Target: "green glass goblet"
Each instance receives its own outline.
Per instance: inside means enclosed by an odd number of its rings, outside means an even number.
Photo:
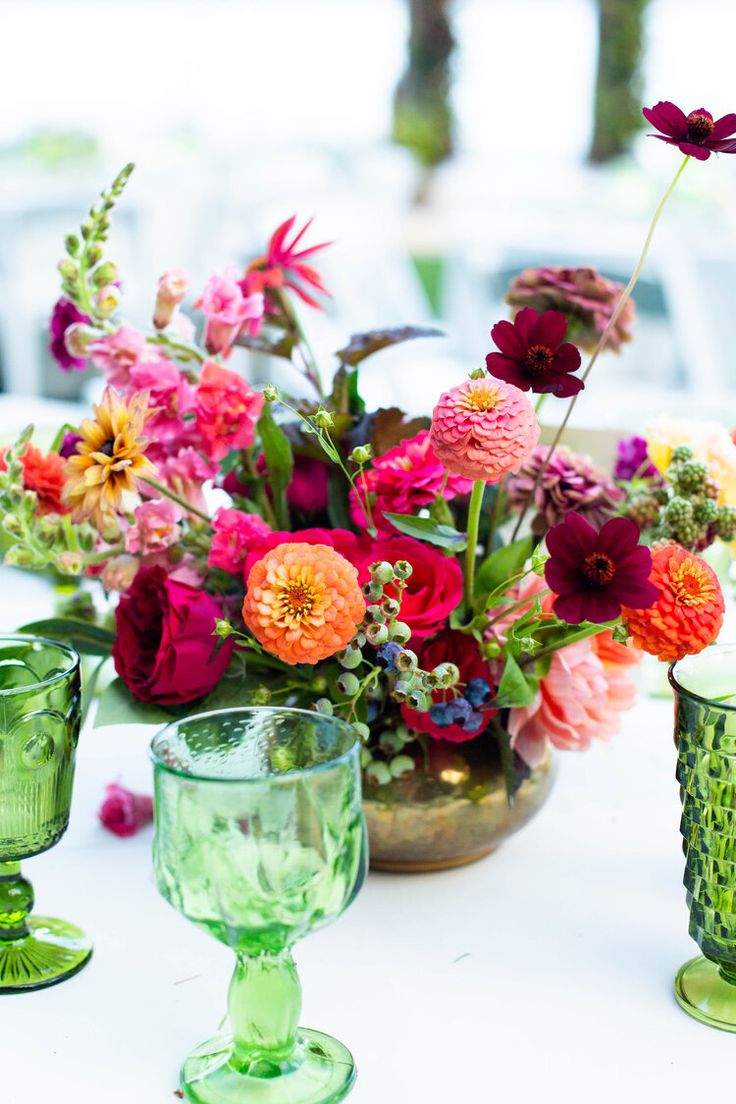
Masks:
[[[234,950],[237,960],[227,999],[231,1034],[216,1037],[198,1048],[182,1066],[181,1085],[185,1098],[198,1104],[332,1104],[345,1098],[356,1078],[353,1057],[341,1043],[319,1032],[298,1027],[302,992],[290,949],[297,940],[337,918],[356,896],[365,876],[367,853],[360,789],[360,744],[351,726],[318,713],[286,708],[241,708],[192,716],[168,726],[153,739],[156,828],[153,862],[161,895],[190,920]]]
[[[68,824],[81,712],[79,655],[69,646],[39,638],[0,635],[0,992],[9,993],[42,988],[60,982],[78,972],[88,961],[93,948],[82,931],[66,921],[31,915],[34,899],[31,885],[20,873],[20,860],[39,854],[58,842]]]
[[[677,773],[683,807],[681,826],[686,864],[684,880],[690,912],[689,931],[703,953],[681,966],[675,981],[675,997],[683,1009],[702,1023],[736,1033],[736,645],[716,645],[672,665],[669,677],[675,693],[675,737],[678,749]]]

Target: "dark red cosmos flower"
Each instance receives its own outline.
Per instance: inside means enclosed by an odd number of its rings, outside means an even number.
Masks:
[[[545,566],[545,580],[556,596],[553,606],[555,615],[573,625],[583,622],[604,623],[619,617],[622,604],[636,609],[649,608],[659,598],[659,590],[648,581],[653,562],[649,549],[639,544],[639,529],[633,521],[622,517],[612,519],[605,523],[599,532],[576,513],[569,513],[563,522],[550,530],[546,538],[550,558]]]
[[[268,245],[266,255],[255,260],[249,265],[244,278],[240,283],[241,289],[246,296],[258,292],[267,293],[268,289],[284,286],[294,291],[305,303],[317,309],[322,309],[320,303],[305,289],[304,284],[327,297],[330,293],[323,283],[320,275],[312,266],[305,263],[305,259],[329,246],[332,242],[325,242],[297,251],[296,247],[311,224],[310,218],[287,245],[286,240],[296,221],[295,214],[281,224],[272,235]]]
[[[736,140],[729,137],[736,132],[736,114],[730,113],[717,120],[704,108],[698,108],[686,115],[679,107],[668,101],[660,101],[651,108],[643,108],[643,116],[661,133],[650,135],[669,144],[677,145],[682,153],[700,160],[707,160],[712,152],[736,153]]]
[[[488,353],[485,363],[490,374],[525,391],[531,390],[536,393],[551,393],[559,397],[570,397],[583,389],[584,382],[571,374],[580,367],[581,359],[578,349],[571,343],[564,341],[568,324],[565,315],[558,311],[549,310],[539,314],[534,308],[526,307],[518,312],[513,322],[501,321],[492,326],[491,336],[500,351]]]

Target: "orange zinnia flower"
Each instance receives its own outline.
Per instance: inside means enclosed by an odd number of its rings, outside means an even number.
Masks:
[[[724,602],[718,578],[713,570],[704,560],[671,541],[653,550],[650,580],[660,591],[659,600],[647,609],[622,608],[622,620],[627,627],[636,646],[666,662],[673,662],[689,654],[696,654],[716,639],[722,624],[724,612]]]
[[[65,461],[57,452],[50,452],[46,455],[29,443],[20,458],[23,469],[23,482],[26,490],[34,491],[37,496],[37,511],[40,516],[51,513],[64,514],[69,512],[69,508],[63,505],[61,497],[65,479],[64,475]],[[0,471],[5,471],[8,467],[4,456],[8,449],[1,449],[0,454]]]
[[[149,391],[140,391],[125,401],[113,388],[107,387],[101,404],[93,407],[94,419],[84,419],[79,430],[81,440],[76,444],[77,454],[70,457],[66,466],[67,480],[62,497],[72,508],[74,522],[93,517],[101,529],[111,515],[136,503],[125,501],[138,492],[138,481],[157,477],[157,470],[144,454],[148,441],[141,436],[146,421],[156,410],[149,407]]]
[[[365,612],[365,603],[354,566],[332,548],[322,544],[283,543],[268,551],[249,571],[243,611],[244,622],[264,648],[288,664],[315,663],[331,656],[345,647],[354,637]]]

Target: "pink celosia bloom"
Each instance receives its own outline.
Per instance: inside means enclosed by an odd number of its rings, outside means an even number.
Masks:
[[[219,353],[229,348],[246,324],[250,322],[256,330],[264,311],[264,298],[260,292],[245,297],[238,282],[235,266],[228,266],[223,275],[216,275],[211,276],[202,295],[193,306],[200,310],[206,315],[205,344],[210,353]]]
[[[497,482],[505,475],[518,470],[531,453],[539,438],[540,428],[534,409],[526,394],[513,385],[488,377],[479,379],[471,379],[442,394],[433,412],[430,440],[436,457],[453,473],[469,479]]]
[[[206,504],[203,492],[203,485],[214,477],[216,470],[215,466],[207,462],[195,448],[187,445],[158,465],[159,475],[166,486],[199,510],[206,511]]]
[[[271,530],[270,526],[257,514],[248,514],[236,509],[220,508],[212,520],[214,532],[208,557],[208,565],[235,574],[241,574],[244,567],[246,556],[251,547],[261,541]]]
[[[136,556],[126,553],[111,558],[105,565],[101,573],[101,580],[106,591],[115,591],[124,592],[129,588],[133,581],[140,565],[140,561]]]
[[[371,469],[365,472],[365,487],[370,495],[374,523],[380,535],[393,535],[397,530],[383,517],[384,513],[416,514],[420,508],[431,505],[442,488],[446,470],[433,451],[429,431],[423,430],[414,437],[406,439],[374,461]],[[442,495],[448,501],[459,495],[469,494],[472,489],[471,481],[450,473]],[[368,523],[357,495],[352,491],[350,497],[351,515],[357,525],[364,526]]]
[[[142,827],[153,821],[153,801],[151,797],[137,794],[118,784],[111,784],[106,787],[105,799],[99,811],[99,818],[104,827],[120,837],[128,837],[137,833]]]
[[[242,377],[212,360],[207,360],[203,365],[195,400],[196,426],[203,439],[206,450],[213,461],[220,461],[230,450],[248,448],[253,444],[255,432],[255,422],[260,415],[264,402],[263,394],[252,389]]]
[[[178,305],[184,300],[189,283],[188,278],[182,269],[176,268],[166,272],[159,280],[154,310],[154,326],[159,330],[167,327],[170,323]]]
[[[532,705],[511,710],[509,725],[512,747],[530,767],[537,766],[544,758],[548,739],[554,747],[565,750],[586,750],[594,739],[606,739],[618,731],[621,712],[632,706],[636,689],[620,665],[602,661],[590,639],[569,646],[553,654],[548,674],[541,682],[539,692]]]
[[[139,331],[123,324],[114,334],[103,337],[89,345],[90,358],[95,366],[104,371],[108,384],[122,391],[130,387],[130,371],[133,366],[143,359],[147,348],[145,336]]]
[[[125,538],[126,549],[129,553],[148,554],[162,552],[179,541],[181,534],[178,524],[183,518],[183,511],[178,505],[168,499],[145,501],[134,511],[135,523],[126,533]]]

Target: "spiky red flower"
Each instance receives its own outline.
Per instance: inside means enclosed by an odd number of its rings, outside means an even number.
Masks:
[[[560,311],[548,310],[540,314],[533,307],[526,307],[518,312],[513,322],[501,321],[495,324],[491,331],[491,337],[500,351],[488,353],[485,363],[490,374],[525,391],[531,390],[536,393],[551,393],[559,397],[570,397],[583,389],[584,381],[572,374],[580,367],[581,359],[579,351],[572,343],[564,341],[568,326],[567,318]]]
[[[322,309],[321,304],[306,290],[305,285],[323,295],[330,296],[329,290],[324,286],[320,274],[304,260],[329,246],[332,242],[325,242],[297,251],[297,246],[313,221],[309,219],[287,244],[287,240],[297,217],[293,215],[279,226],[270,238],[265,256],[255,259],[248,267],[241,287],[246,296],[258,292],[267,293],[271,288],[288,287],[306,303],[316,309]]]
[[[576,513],[569,513],[561,524],[552,528],[546,538],[550,558],[545,566],[545,580],[556,596],[553,608],[558,617],[572,624],[588,621],[595,623],[604,623],[618,618],[623,604],[637,609],[651,606],[659,596],[659,590],[648,580],[653,560],[649,549],[639,544],[639,529],[630,519],[619,517],[606,522],[599,532]]]
[[[642,112],[647,121],[661,133],[649,135],[670,144],[676,145],[682,153],[700,160],[707,160],[712,152],[736,153],[736,139],[729,137],[736,132],[736,113],[731,113],[715,120],[710,112],[703,108],[697,108],[687,115],[671,101],[660,101],[651,108],[643,108]]]

